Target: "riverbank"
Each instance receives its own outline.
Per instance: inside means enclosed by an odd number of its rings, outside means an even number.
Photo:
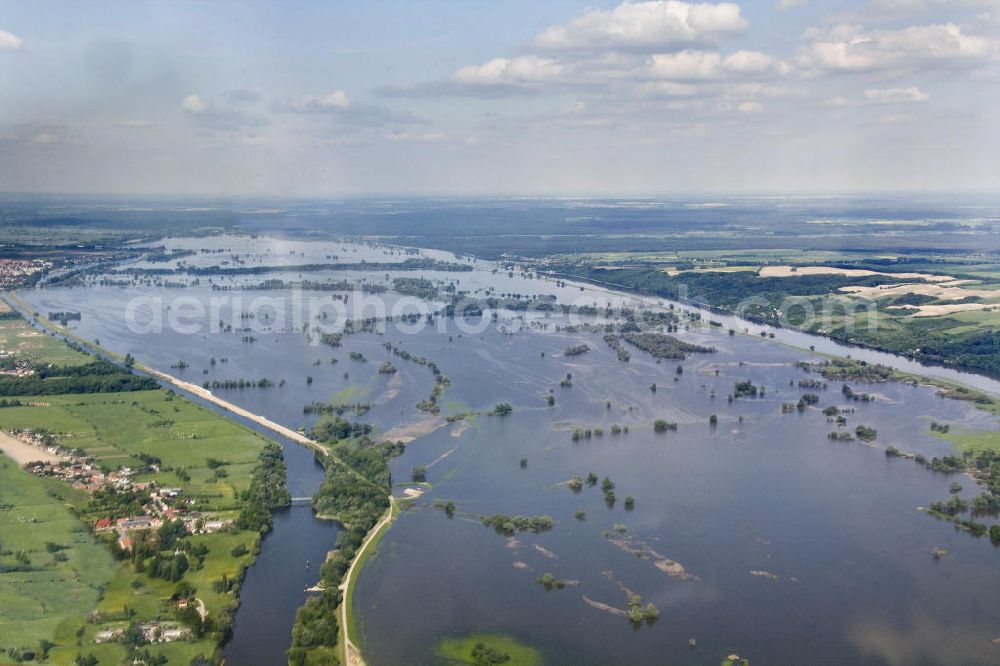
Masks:
[[[355,632],[356,622],[353,616],[352,596],[357,577],[363,569],[366,562],[374,552],[385,532],[398,515],[398,504],[390,494],[390,508],[369,533],[358,550],[339,588],[342,594],[341,609],[341,650],[342,663],[348,666],[366,666],[361,650],[356,644],[357,636]]]

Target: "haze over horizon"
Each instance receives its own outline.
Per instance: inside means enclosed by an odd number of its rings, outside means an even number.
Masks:
[[[430,2],[338,3],[28,3],[0,0],[0,192],[297,197],[399,195],[642,195],[684,192],[834,192],[1000,190],[1000,10],[995,0],[748,0],[738,3],[552,1],[543,3]]]

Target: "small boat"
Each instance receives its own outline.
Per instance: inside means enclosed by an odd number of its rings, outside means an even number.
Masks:
[[[311,567],[311,561],[309,560],[307,560],[305,567],[306,570],[309,570]]]

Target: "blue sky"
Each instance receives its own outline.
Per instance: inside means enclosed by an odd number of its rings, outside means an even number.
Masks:
[[[1000,176],[1000,1],[991,0],[748,0],[739,3],[635,2],[243,2],[0,2],[0,191],[308,196],[403,194],[637,195],[682,192],[807,192],[998,189]]]

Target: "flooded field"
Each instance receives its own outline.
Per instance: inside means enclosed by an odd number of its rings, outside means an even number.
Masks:
[[[170,247],[212,250],[136,269],[174,268],[177,274],[108,274],[83,286],[46,288],[20,293],[38,312],[80,311],[74,333],[178,378],[207,386],[220,397],[293,428],[309,428],[319,417],[308,404],[363,405],[344,417],[372,424],[379,436],[410,442],[391,466],[396,484],[409,483],[414,466],[426,468],[425,493],[406,505],[361,575],[352,599],[368,664],[443,663],[441,641],[481,633],[505,635],[533,648],[548,664],[715,663],[734,653],[758,663],[844,664],[997,663],[1000,637],[1000,551],[917,510],[948,495],[956,481],[964,498],[979,493],[971,478],[933,473],[907,459],[885,456],[887,446],[929,458],[952,454],[952,444],[929,431],[932,422],[969,432],[997,428],[996,419],[968,403],[941,398],[933,387],[894,382],[848,384],[875,399],[851,401],[837,383],[796,365],[848,354],[998,392],[996,381],[943,369],[923,369],[905,359],[840,347],[826,340],[778,329],[773,340],[758,334],[762,327],[715,316],[721,327],[685,315],[672,336],[713,350],[660,361],[634,346],[626,364],[603,339],[603,318],[573,312],[486,310],[479,317],[426,320],[426,314],[342,335],[335,346],[321,341],[322,333],[341,331],[332,306],[298,316],[293,296],[339,295],[343,310],[360,318],[418,313],[393,290],[393,279],[420,277],[478,298],[528,295],[567,304],[663,310],[658,299],[639,299],[451,255],[361,244],[290,242],[242,237],[170,240]],[[308,506],[295,506],[280,514],[242,588],[243,605],[226,655],[235,663],[282,663],[295,611],[314,575],[304,565],[319,561],[335,540],[336,526],[313,518]],[[323,477],[310,452],[285,444],[293,496],[309,496]],[[551,516],[552,529],[513,530],[483,526],[483,516]],[[432,371],[397,351],[434,363],[450,382],[434,415],[418,407],[435,386]],[[635,624],[626,617],[634,594],[657,607],[660,616]],[[369,292],[289,288],[302,280],[370,285]],[[264,274],[185,272],[184,267],[275,267]],[[398,270],[407,257],[445,262],[450,270]],[[831,431],[877,430],[873,441],[830,439]],[[156,309],[166,322],[201,323],[197,330],[149,326]],[[350,263],[351,268],[301,270],[310,263]],[[499,403],[512,406],[508,415],[489,414]],[[734,397],[748,381],[756,396]],[[812,394],[803,408],[787,408]]]

